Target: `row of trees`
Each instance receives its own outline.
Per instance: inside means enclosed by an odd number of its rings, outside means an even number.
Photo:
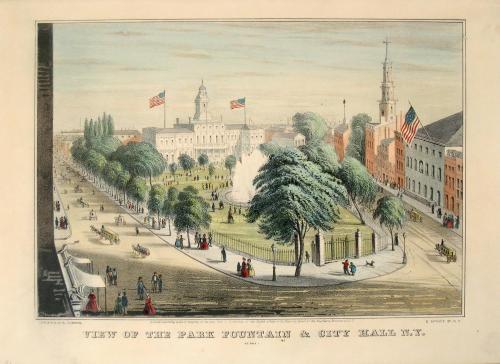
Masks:
[[[179,166],[185,171],[191,172],[196,165],[196,161],[192,157],[184,153],[179,156],[178,160],[178,164],[174,162],[168,165],[168,168],[174,179]],[[205,154],[201,154],[198,158],[198,165],[203,168],[207,166],[209,176],[212,177],[215,173],[216,168],[214,163],[210,163],[208,156]],[[226,157],[224,164],[231,174],[237,162],[235,155],[230,155]]]

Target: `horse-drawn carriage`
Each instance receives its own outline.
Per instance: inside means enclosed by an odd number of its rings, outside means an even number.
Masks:
[[[443,255],[447,258],[447,263],[454,262],[456,262],[457,258],[456,253],[452,248],[448,247],[443,243],[441,243],[435,245],[435,249],[439,252],[439,255]]]
[[[82,197],[81,196],[78,200],[77,198],[77,203],[79,203],[81,207],[89,207],[89,203],[85,201],[84,201]]]
[[[410,209],[412,210],[407,211],[408,216],[411,221],[416,222],[422,222],[422,218],[421,214],[414,210],[414,209]]]
[[[150,255],[150,251],[148,248],[144,247],[139,244],[135,245],[132,244],[132,248],[133,252],[137,257],[144,258]]]
[[[126,222],[124,218],[120,213],[119,215],[114,218],[115,222],[115,225],[126,225]]]
[[[92,224],[90,227],[92,231],[99,235],[99,238],[102,239],[108,240],[111,244],[119,244],[120,240],[119,235],[103,225],[102,224],[101,229],[97,229]]]
[[[91,210],[89,213],[89,220],[96,220],[96,222],[98,218],[97,215],[94,210]]]

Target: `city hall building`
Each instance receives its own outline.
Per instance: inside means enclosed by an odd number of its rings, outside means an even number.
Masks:
[[[189,117],[187,122],[181,122],[177,117],[176,124],[171,128],[157,128],[153,127],[143,128],[143,140],[152,144],[163,156],[168,163],[177,162],[180,154],[187,154],[195,159],[202,154],[206,154],[211,162],[222,162],[229,155],[235,155],[238,159],[244,154],[249,154],[264,142],[264,129],[244,124],[227,124],[212,119],[208,110],[209,99],[206,88],[202,82],[195,100],[195,112],[193,118]]]
[[[419,201],[428,205],[444,206],[445,172],[445,159],[451,150],[462,151],[463,143],[463,112],[457,113],[432,123],[424,127],[419,128],[411,145],[406,145],[405,150],[406,163],[405,164],[405,189],[407,194]]]

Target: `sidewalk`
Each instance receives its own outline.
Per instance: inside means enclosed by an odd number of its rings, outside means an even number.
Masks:
[[[403,201],[408,204],[435,221],[440,224],[442,224],[442,219],[438,218],[436,214],[432,214],[431,207],[428,206],[410,197],[403,193]],[[388,186],[378,183],[378,186],[382,187],[386,191],[392,194],[392,195],[397,196],[398,190],[392,188]],[[463,231],[461,226],[457,229],[447,229],[452,231],[461,237],[463,237]],[[437,206],[435,210],[437,213]],[[461,225],[461,221],[460,224]]]
[[[54,240],[64,240],[69,238],[72,234],[71,226],[71,222],[67,214],[66,209],[63,204],[60,196],[59,191],[54,183],[53,192],[53,196],[54,202],[59,201],[61,205],[59,213],[54,208],[54,218],[60,219],[60,217],[64,216],[67,218],[68,224],[67,229],[55,228],[55,223],[53,220],[54,234]]]

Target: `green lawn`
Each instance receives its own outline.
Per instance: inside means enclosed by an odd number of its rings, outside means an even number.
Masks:
[[[263,235],[259,233],[257,224],[250,224],[246,222],[244,217],[245,209],[242,207],[242,214],[233,213],[235,224],[227,224],[227,215],[229,206],[226,205],[223,210],[219,210],[217,201],[216,203],[216,210],[214,213],[210,212],[212,217],[211,230],[224,234],[230,235],[235,238],[258,245],[269,247],[272,245],[273,241],[265,239]],[[358,228],[365,237],[370,235],[372,231],[368,226],[364,225],[348,210],[341,208],[341,218],[335,225],[334,230],[324,233],[326,241],[333,237],[343,237],[346,235],[353,236]],[[207,182],[204,177],[208,175],[208,168],[203,169],[196,169],[192,171],[192,176],[186,178],[184,171],[180,170],[176,175],[176,184],[173,185],[180,190],[189,185],[195,186],[211,205],[210,196],[210,191],[206,191],[202,189],[201,184]],[[314,238],[315,231],[309,231],[306,237],[306,250],[310,249],[310,243]],[[221,175],[225,177],[229,174],[228,169],[217,168],[215,175]],[[153,183],[163,181],[164,177],[171,180],[172,176],[168,172],[158,178],[154,179]],[[222,180],[216,180],[212,177],[211,181],[214,188],[218,188]],[[193,181],[193,176],[200,175],[200,181]]]

